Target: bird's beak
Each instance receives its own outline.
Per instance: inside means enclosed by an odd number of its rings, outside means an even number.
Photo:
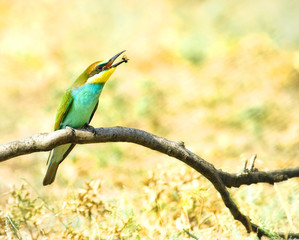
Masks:
[[[125,51],[126,50],[122,51],[111,58],[106,65],[105,68],[106,69],[117,67],[119,65],[124,62],[126,62],[130,59],[126,59],[128,58],[125,56],[122,57],[122,61],[121,61],[117,63],[113,64],[117,57],[121,55],[124,51],[125,53]]]

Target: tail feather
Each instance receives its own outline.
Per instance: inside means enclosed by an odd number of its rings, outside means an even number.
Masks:
[[[55,179],[56,174],[58,167],[60,163],[58,162],[52,162],[49,166],[47,170],[47,172],[44,178],[43,183],[44,187],[46,185],[52,184]]]
[[[43,181],[43,185],[48,185],[52,183],[55,179],[56,173],[59,165],[67,156],[73,148],[76,145],[74,144],[67,144],[56,147],[53,151],[52,156],[50,152],[49,159],[48,158],[49,165],[46,174]],[[50,162],[49,160],[50,158]]]

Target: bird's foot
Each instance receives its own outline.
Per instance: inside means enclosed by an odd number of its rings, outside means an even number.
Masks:
[[[66,129],[69,129],[74,137],[75,134],[75,129],[71,127],[67,126],[66,125]]]
[[[93,133],[94,137],[96,134],[96,129],[92,126],[88,124],[86,124],[82,127],[85,129]]]

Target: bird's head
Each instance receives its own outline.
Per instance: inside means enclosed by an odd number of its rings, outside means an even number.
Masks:
[[[124,51],[122,51],[114,56],[108,60],[102,61],[98,61],[92,64],[85,70],[85,74],[87,74],[87,83],[106,83],[115,70],[117,66],[124,62],[126,62],[129,60],[124,56],[123,56],[121,61],[116,63],[114,63],[114,62],[118,56],[119,57]]]

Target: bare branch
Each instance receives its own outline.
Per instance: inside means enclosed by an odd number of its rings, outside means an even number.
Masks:
[[[266,183],[273,184],[279,182],[285,181],[291,178],[298,177],[299,177],[299,167],[289,167],[291,168],[287,168],[276,170],[266,172],[262,171],[251,172],[247,172],[235,174],[224,172],[222,170],[218,170],[218,173],[224,183],[226,187],[239,187],[242,185],[249,185],[259,183]]]
[[[92,143],[115,142],[128,142],[135,143],[178,159],[190,166],[200,173],[209,180],[220,194],[225,205],[230,211],[234,218],[242,223],[248,232],[253,231],[265,236],[272,237],[270,233],[251,222],[249,218],[241,213],[236,204],[232,200],[226,187],[237,187],[243,184],[248,184],[262,182],[272,183],[278,181],[283,181],[289,178],[299,176],[299,169],[297,168],[280,170],[272,172],[252,172],[241,175],[226,173],[218,170],[211,164],[187,149],[182,142],[174,142],[138,129],[122,127],[110,127],[108,128],[97,128],[95,134],[84,130],[74,130],[69,128],[56,131],[48,134],[44,133],[35,135],[21,140],[0,145],[0,161],[4,161],[14,157],[35,152],[48,151],[59,145],[69,143],[83,144]],[[242,182],[238,185],[238,181]],[[252,179],[247,181],[247,178]]]

